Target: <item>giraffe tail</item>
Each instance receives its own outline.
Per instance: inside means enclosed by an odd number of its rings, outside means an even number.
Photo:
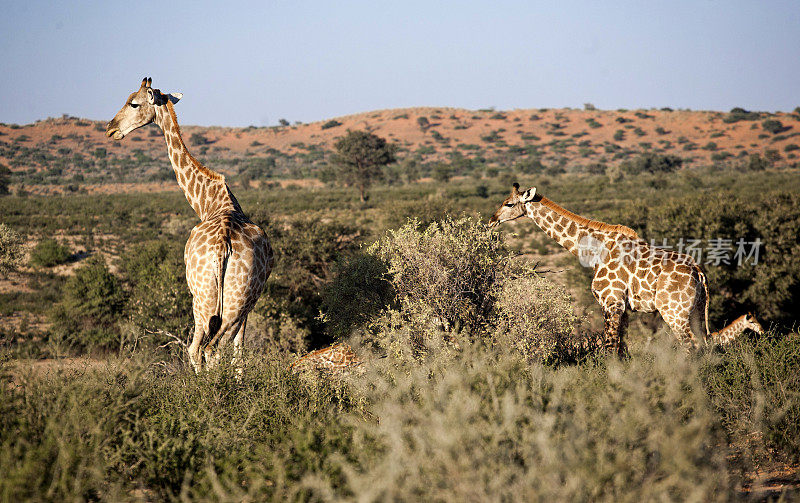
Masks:
[[[231,248],[230,239],[226,236],[222,236],[217,245],[217,268],[216,272],[217,284],[217,305],[215,314],[210,317],[209,324],[209,339],[213,341],[217,332],[221,327],[222,323],[223,305],[224,278],[228,260],[231,253]]]
[[[704,296],[704,315],[703,317],[704,327],[698,327],[704,330],[705,334],[706,340],[712,335],[709,328],[709,319],[708,315],[710,298],[709,295],[708,283],[707,278],[702,270],[699,266],[695,266],[695,268],[701,283],[702,283]]]

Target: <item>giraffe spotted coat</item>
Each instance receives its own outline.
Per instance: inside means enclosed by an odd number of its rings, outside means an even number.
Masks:
[[[330,372],[339,372],[346,371],[361,366],[363,362],[358,357],[349,345],[345,343],[337,343],[330,346],[313,351],[303,356],[291,364],[289,368],[294,371],[313,370],[320,370]]]

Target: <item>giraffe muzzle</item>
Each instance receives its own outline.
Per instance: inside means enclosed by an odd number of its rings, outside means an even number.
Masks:
[[[108,137],[113,137],[113,139],[118,140],[119,140],[123,139],[125,135],[118,129],[117,128],[113,128],[106,131],[107,138]]]

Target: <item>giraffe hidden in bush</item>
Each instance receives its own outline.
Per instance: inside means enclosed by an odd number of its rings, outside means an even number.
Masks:
[[[762,327],[751,314],[744,315],[720,331],[710,332],[708,326],[708,305],[709,297],[707,279],[699,265],[688,255],[654,247],[639,237],[633,229],[620,225],[612,225],[582,217],[565,209],[538,193],[535,186],[520,193],[519,185],[515,183],[510,194],[490,219],[489,227],[493,228],[501,223],[526,216],[534,221],[543,231],[580,260],[581,264],[594,269],[591,291],[604,312],[604,345],[607,350],[623,355],[627,352],[623,334],[627,310],[646,312],[658,311],[678,339],[689,348],[696,348],[709,342],[720,344],[730,342],[747,327],[761,334]]]
[[[348,371],[362,365],[363,361],[359,358],[348,344],[344,343],[335,343],[335,344],[313,351],[307,354],[290,364],[289,369],[296,372],[312,370],[317,370],[330,373],[339,373]]]
[[[234,364],[240,361],[247,318],[262,292],[274,262],[273,253],[265,233],[246,216],[227,184],[223,175],[207,168],[190,155],[182,138],[173,105],[183,96],[179,93],[164,93],[151,87],[152,79],[144,78],[139,89],[128,97],[122,108],[107,125],[106,135],[120,141],[131,132],[153,122],[160,127],[164,134],[170,160],[178,183],[201,222],[194,227],[186,244],[184,256],[187,282],[193,297],[194,333],[188,350],[190,361],[196,372],[219,361],[221,346],[233,337],[234,347]]]

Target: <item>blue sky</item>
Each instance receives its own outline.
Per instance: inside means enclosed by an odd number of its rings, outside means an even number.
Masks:
[[[181,123],[224,126],[275,125],[280,118],[306,122],[377,109],[414,106],[493,107],[500,109],[581,106],[588,101],[601,109],[666,107],[724,111],[736,106],[756,110],[791,111],[800,103],[800,3],[794,1],[640,1],[452,2],[423,1],[319,2],[287,1],[237,2],[156,2],[16,1],[0,0],[0,121],[24,123],[65,113],[93,119],[110,120],[144,76],[152,76],[154,88],[185,93],[177,109]]]

